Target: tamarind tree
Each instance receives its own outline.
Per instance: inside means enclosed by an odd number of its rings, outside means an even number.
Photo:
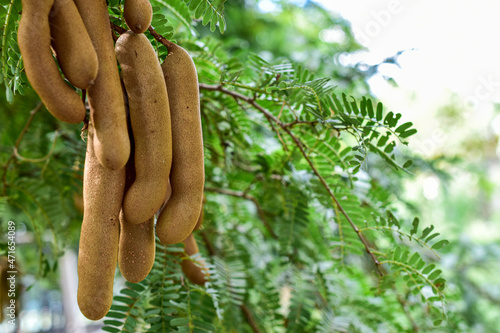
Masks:
[[[439,227],[408,214],[415,210],[399,197],[397,188],[403,179],[415,173],[407,144],[418,130],[371,96],[366,81],[376,68],[343,67],[336,60],[339,54],[360,49],[347,23],[311,3],[301,8],[283,3],[311,32],[310,36],[299,28],[284,41],[271,36],[282,33],[284,18],[277,16],[274,23],[256,15],[254,6],[243,1],[207,0],[153,0],[153,22],[145,33],[153,45],[161,62],[167,54],[169,40],[189,50],[198,70],[205,155],[205,186],[204,225],[195,235],[202,251],[191,260],[205,260],[210,274],[204,286],[195,286],[183,277],[178,252],[183,252],[182,245],[166,246],[157,241],[155,265],[146,280],[115,291],[114,304],[104,320],[104,331],[114,332],[461,332],[459,313],[447,307],[446,281],[439,263],[441,249],[449,242],[439,234]],[[81,193],[85,143],[81,137],[82,125],[64,124],[50,117],[27,81],[17,42],[17,29],[22,9],[20,0],[0,0],[1,46],[0,178],[0,221],[3,231],[8,220],[23,221],[34,243],[20,246],[18,264],[41,281],[55,274],[58,260],[67,248],[77,248],[82,216],[73,203]],[[126,31],[122,0],[107,0],[114,39]],[[346,37],[343,43],[328,44],[318,41],[316,25],[338,27]],[[263,50],[267,39],[275,42]]]

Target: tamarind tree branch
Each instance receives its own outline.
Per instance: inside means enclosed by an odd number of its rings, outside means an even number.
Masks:
[[[217,91],[229,95],[235,99],[243,101],[254,107],[268,119],[273,121],[277,125],[290,137],[300,151],[306,161],[309,165],[312,171],[326,190],[340,212],[346,219],[362,243],[366,251],[373,261],[380,276],[384,276],[380,268],[380,263],[376,255],[372,252],[368,243],[360,230],[345,210],[335,195],[330,187],[326,182],[317,169],[307,153],[300,139],[292,132],[291,127],[288,123],[284,123],[263,107],[254,99],[237,92],[229,90],[220,85],[215,85],[199,84],[200,89],[212,91]]]
[[[258,202],[256,198],[247,193],[232,190],[216,188],[208,187],[203,188],[205,191],[217,193],[245,199],[251,201],[255,206],[257,210],[258,215],[261,220],[266,228],[273,238],[278,239],[277,235],[272,228],[265,216],[265,213]]]
[[[252,313],[251,312],[249,308],[245,305],[243,304],[239,306],[244,316],[251,328],[254,333],[259,333],[261,332],[257,325]]]
[[[30,115],[27,120],[25,125],[15,142],[13,149],[13,151],[11,155],[3,167],[2,181],[3,183],[3,194],[6,195],[6,189],[8,185],[7,182],[7,175],[8,169],[12,161],[16,160],[16,155],[21,142],[25,134],[26,134],[30,127],[35,115],[39,111],[43,104],[41,101],[40,101],[33,110],[30,111]]]

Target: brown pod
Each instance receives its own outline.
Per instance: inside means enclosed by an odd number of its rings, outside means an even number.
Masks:
[[[207,275],[209,275],[208,270],[205,264],[204,260],[197,261],[197,263],[190,259],[183,259],[181,263],[182,271],[191,282],[200,285],[204,285],[207,279]],[[199,249],[193,234],[190,234],[183,242],[185,246],[185,253],[189,256],[199,253]]]
[[[116,43],[116,55],[121,67],[123,80],[127,93],[131,124],[134,141],[134,160],[136,177],[130,188],[126,192],[123,203],[123,211],[126,221],[133,224],[138,224],[148,220],[162,207],[167,189],[167,182],[172,162],[172,139],[171,135],[169,101],[162,71],[153,47],[145,35],[128,31],[120,36]]]
[[[82,19],[73,0],[55,0],[51,11],[49,15],[50,31],[52,39],[52,46],[55,52],[60,66],[67,79],[75,86],[81,89],[88,89],[95,79],[98,71],[98,58]]]
[[[121,212],[120,217],[120,223],[121,227],[120,232],[118,259],[119,268],[121,273],[126,280],[133,283],[139,282],[145,279],[153,267],[155,256],[155,242],[154,217],[143,223],[139,224],[131,224],[126,221]]]
[[[130,30],[138,34],[143,33],[147,30],[151,23],[153,13],[152,12],[152,7],[149,0],[126,0],[124,6],[124,16],[126,23]]]
[[[94,144],[95,153],[100,163],[109,169],[116,170],[124,167],[130,155],[130,143],[128,134],[125,107],[114,49],[113,41],[106,0],[74,0],[96,51],[99,65],[98,74],[93,84],[87,92],[90,108],[91,120],[95,127]]]
[[[150,272],[154,263],[155,255],[155,244],[154,217],[143,223],[139,224],[132,224],[125,220],[122,209],[120,216],[120,234],[118,258],[118,262],[119,268],[124,278],[128,281],[134,283],[142,281]],[[135,178],[134,159],[130,158],[126,166],[126,181],[125,190],[127,190],[133,182]]]
[[[173,153],[170,180],[172,195],[162,210],[157,222],[156,232],[161,242],[167,244],[173,244],[181,242],[188,237],[196,225],[201,211],[204,183],[204,169],[203,142],[201,125],[198,80],[195,66],[189,54],[182,48],[172,43],[169,47],[169,53],[162,66],[169,98],[172,128],[172,143]]]
[[[119,236],[119,214],[123,197],[125,181],[125,168],[115,171],[101,166],[94,153],[93,136],[93,127],[90,123],[84,171],[83,193],[84,197],[84,213],[80,239],[78,261],[78,288],[77,299],[80,310],[86,317],[92,320],[98,320],[105,316],[112,304],[114,275],[117,261]]]
[[[206,198],[205,194],[203,194],[203,198],[201,210],[200,215],[197,222],[195,227],[194,230],[199,230],[203,224],[204,220],[204,207],[206,202]]]
[[[22,0],[22,16],[19,24],[18,35],[18,43],[23,59],[26,75],[31,85],[47,108],[50,113],[56,118],[62,121],[70,123],[79,123],[85,118],[86,110],[81,98],[69,85],[65,83],[53,58],[50,47],[51,42],[49,20],[49,13],[55,0]]]

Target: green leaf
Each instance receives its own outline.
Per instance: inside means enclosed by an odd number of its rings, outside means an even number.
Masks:
[[[415,217],[412,223],[412,228],[410,232],[411,235],[413,235],[417,233],[418,232],[419,222],[419,218],[417,217]]]
[[[403,168],[407,169],[408,168],[413,164],[413,161],[412,160],[408,160],[403,164]]]
[[[105,325],[120,326],[120,327],[123,326],[123,322],[115,320],[104,320],[103,322]]]
[[[446,239],[442,239],[444,240],[441,240],[433,245],[432,246],[431,248],[434,250],[438,250],[449,243]]]
[[[14,100],[13,92],[12,91],[9,87],[9,86],[6,85],[6,99],[8,103],[12,104]]]
[[[433,271],[428,277],[429,280],[434,280],[439,277],[439,276],[442,272],[442,271],[438,269],[438,270]]]
[[[175,318],[170,321],[170,324],[173,326],[184,326],[189,325],[190,322],[188,318]]]
[[[215,15],[215,16],[211,21],[210,28],[211,32],[214,32],[216,29],[217,19],[217,15]]]
[[[197,327],[208,331],[215,331],[216,329],[216,327],[209,323],[204,322],[199,320],[193,320],[193,324]]]
[[[414,264],[420,257],[419,253],[417,252],[415,252],[410,259],[408,263],[409,266],[410,264],[410,266]]]
[[[125,318],[126,316],[125,314],[113,311],[109,311],[106,315],[106,317],[112,318],[121,319]]]
[[[378,121],[382,121],[383,117],[383,105],[380,101],[377,105],[376,118]]]
[[[214,13],[210,7],[205,11],[205,12],[203,16],[202,24],[205,25],[207,25],[210,21],[211,20]]]
[[[417,133],[417,130],[415,129],[411,129],[407,131],[401,134],[400,133],[400,138],[407,138]]]
[[[426,228],[425,228],[420,237],[421,239],[425,239],[425,237],[426,237],[431,233],[434,228],[434,226],[432,225],[430,226]]]
[[[413,123],[412,122],[408,122],[406,123],[405,123],[401,125],[395,129],[395,132],[400,133],[402,133],[412,126],[413,126]]]
[[[367,108],[368,116],[371,118],[369,119],[373,119],[375,115],[372,102],[370,99],[367,99]]]
[[[435,264],[431,264],[429,265],[423,269],[422,273],[424,274],[428,274],[429,273],[434,269],[436,265]]]
[[[425,239],[425,242],[428,242],[436,237],[440,235],[440,233],[435,233]]]
[[[367,104],[366,99],[363,95],[363,97],[360,103],[360,111],[362,116],[366,117],[367,115]],[[353,100],[354,102],[354,97]]]
[[[352,111],[348,101],[347,100],[346,96],[343,92],[342,97],[342,98],[346,112],[346,113],[350,113],[354,111],[353,109]]]

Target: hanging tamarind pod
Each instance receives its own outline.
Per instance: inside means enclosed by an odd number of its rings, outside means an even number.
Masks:
[[[98,58],[82,19],[73,0],[55,0],[51,11],[49,15],[50,33],[52,38],[52,46],[55,52],[59,64],[65,76],[71,84],[81,89],[86,89],[90,87],[97,76],[98,68]]]
[[[78,123],[84,120],[86,112],[85,107],[80,97],[62,78],[52,55],[50,47],[51,41],[49,19],[49,13],[55,0],[22,0],[22,14],[18,31],[18,43],[28,80],[50,113],[56,118],[62,121],[70,123]]]
[[[109,169],[116,170],[123,168],[128,160],[130,153],[130,143],[127,128],[126,113],[116,59],[106,0],[74,0],[97,54],[99,66],[98,73],[93,85],[87,91],[90,108],[90,116],[95,130],[94,137],[94,151],[100,163]]]
[[[161,66],[163,71],[169,96],[172,130],[172,166],[170,174],[170,182],[172,190],[171,196],[158,217],[156,232],[161,242],[165,244],[173,244],[181,242],[188,237],[195,227],[199,218],[202,204],[204,181],[204,169],[203,142],[201,126],[198,80],[195,66],[189,54],[181,47],[172,43],[167,57]]]
[[[88,319],[97,320],[105,316],[112,304],[113,292],[113,283],[118,254],[119,234],[119,215],[123,197],[125,182],[125,169],[111,170],[102,166],[99,162],[94,152],[94,131],[93,124],[89,123],[89,128],[84,170],[83,194],[84,198],[84,213],[79,245],[78,262],[78,286],[77,299],[80,310]]]
[[[168,185],[167,180],[169,176],[172,160],[172,145],[170,112],[168,95],[161,69],[153,47],[145,35],[128,31],[120,36],[116,43],[116,55],[121,66],[124,85],[127,92],[131,126],[134,139],[134,153],[135,179],[125,194],[123,205],[124,218],[128,223],[137,224],[142,223],[153,217],[163,204]]]
[[[196,264],[192,260],[188,259],[183,259],[181,263],[182,271],[191,282],[200,285],[204,285],[207,279],[208,269],[205,265],[205,261],[200,261]],[[199,253],[199,249],[195,238],[192,233],[183,241],[185,248],[185,253],[189,256]]]
[[[151,23],[152,19],[152,7],[149,0],[126,0],[124,6],[124,15],[125,21],[130,30],[138,34],[143,33],[147,30]]]

